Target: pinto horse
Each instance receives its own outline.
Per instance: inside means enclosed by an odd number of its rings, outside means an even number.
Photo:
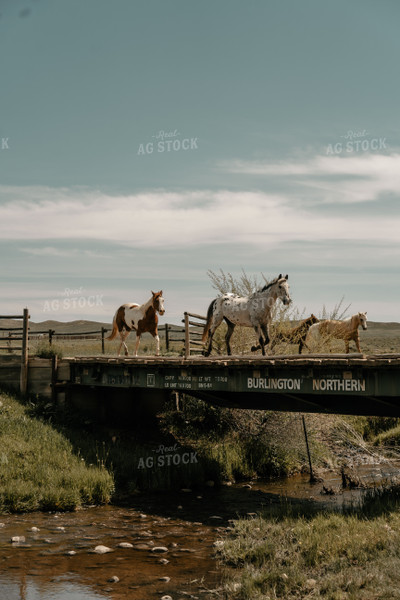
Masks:
[[[132,329],[136,331],[136,335],[135,356],[137,357],[141,334],[145,332],[151,333],[156,341],[156,356],[159,356],[160,344],[157,327],[158,323],[157,311],[161,315],[165,313],[164,306],[164,299],[162,296],[162,290],[156,293],[152,292],[152,296],[148,301],[141,305],[130,303],[121,305],[117,310],[113,319],[112,333],[105,339],[113,340],[119,332],[121,343],[118,350],[118,355],[120,355],[121,348],[124,346],[126,357],[128,354],[128,348],[125,341]]]
[[[349,353],[349,342],[353,339],[357,347],[358,352],[361,353],[358,328],[359,328],[360,324],[363,330],[367,330],[367,312],[363,313],[359,312],[348,319],[343,321],[335,320],[325,320],[315,324],[310,327],[308,336],[306,341],[308,342],[312,339],[317,337],[343,339],[345,344],[346,353]]]
[[[272,335],[271,346],[272,351],[274,347],[280,341],[293,344],[299,344],[299,354],[301,354],[306,340],[309,329],[314,324],[319,322],[319,319],[312,313],[311,316],[301,321],[297,326],[287,330],[278,331]],[[253,352],[259,350],[261,345],[252,346],[251,351]]]
[[[284,277],[280,274],[277,278],[260,290],[255,292],[248,296],[241,297],[231,293],[227,293],[213,300],[208,308],[207,319],[203,332],[202,343],[208,342],[208,347],[204,352],[204,356],[209,356],[212,349],[212,339],[216,329],[224,319],[228,326],[228,330],[225,338],[228,355],[231,355],[230,339],[236,325],[254,328],[258,337],[263,355],[265,355],[265,347],[269,342],[269,327],[272,317],[272,308],[279,297],[285,306],[290,303],[289,287],[287,282],[288,274]]]

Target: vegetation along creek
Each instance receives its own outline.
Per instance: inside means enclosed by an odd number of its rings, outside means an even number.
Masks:
[[[149,432],[101,429],[92,421],[81,422],[75,415],[58,415],[54,408],[37,399],[23,400],[5,392],[1,394],[1,452],[0,585],[1,597],[18,600],[59,600],[103,598],[155,599],[214,598],[302,598],[312,591],[314,597],[339,598],[365,598],[366,585],[375,586],[382,560],[393,568],[386,555],[397,535],[397,456],[396,452],[397,420],[313,415],[306,416],[316,482],[311,484],[300,415],[231,410],[214,408],[186,396],[180,411],[172,406],[160,416],[149,438]],[[330,528],[343,533],[355,519],[367,531],[359,533],[361,560],[355,548],[332,548],[331,566],[323,565],[324,577],[318,575],[318,552],[327,552],[323,542]],[[303,547],[302,537],[312,528],[321,527],[322,520],[327,530],[315,533],[313,544],[322,544],[313,560],[309,556],[300,567],[293,556],[288,563],[289,552],[294,552],[293,542],[287,532],[303,527],[303,531],[292,535],[299,553]],[[163,469],[144,468],[146,457],[164,451]],[[352,571],[339,583],[337,574],[345,566]],[[361,593],[350,595],[345,589],[351,582]],[[173,455],[197,457],[192,461],[173,460]],[[358,583],[353,584],[353,570],[357,571]],[[394,570],[388,581],[394,581]]]

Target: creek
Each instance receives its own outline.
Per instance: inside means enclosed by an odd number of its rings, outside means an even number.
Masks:
[[[174,600],[202,599],[215,600],[222,597],[218,592],[224,573],[214,556],[216,540],[221,539],[230,525],[230,521],[240,516],[253,517],[265,507],[284,502],[317,504],[323,509],[329,506],[339,508],[348,503],[357,503],[363,495],[364,489],[341,489],[341,475],[337,472],[324,473],[324,481],[310,484],[308,474],[298,475],[283,481],[265,482],[251,482],[199,490],[184,490],[177,492],[141,494],[130,498],[128,506],[89,507],[72,513],[32,513],[0,516],[0,599],[9,600],[160,600],[164,597]],[[360,480],[378,486],[398,475],[398,464],[383,462],[379,464],[361,464],[355,471]],[[100,555],[94,551],[100,546],[108,548],[108,552]],[[323,486],[335,493],[325,495]]]

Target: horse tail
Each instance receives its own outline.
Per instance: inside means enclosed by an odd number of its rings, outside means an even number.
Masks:
[[[113,340],[116,336],[118,332],[118,328],[116,320],[116,314],[113,319],[112,330],[110,335],[105,338],[107,340]]]
[[[207,340],[208,334],[210,329],[213,316],[216,303],[216,299],[210,303],[207,313],[207,320],[203,330],[202,341],[204,344]]]

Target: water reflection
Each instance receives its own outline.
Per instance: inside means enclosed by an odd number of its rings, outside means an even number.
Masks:
[[[21,581],[13,582],[11,576],[4,577],[0,574],[0,583],[1,597],[8,600],[98,600],[101,598],[107,598],[107,595],[97,593],[91,589],[70,580],[66,580],[65,576],[51,582],[43,583],[38,583],[33,579],[22,575]]]

